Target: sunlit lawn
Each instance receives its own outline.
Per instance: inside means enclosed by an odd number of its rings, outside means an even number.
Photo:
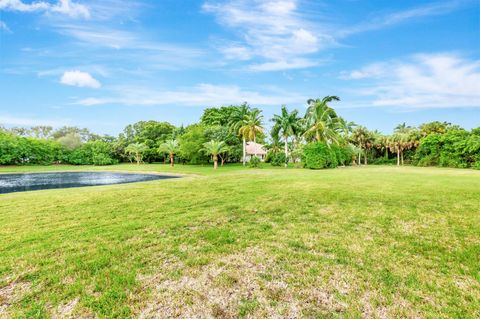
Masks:
[[[297,169],[270,168],[250,169],[237,165],[222,167],[215,171],[210,167],[152,165],[120,165],[108,167],[1,167],[0,172],[62,170],[137,170],[191,174],[183,178],[130,184],[15,193],[0,195],[0,318],[80,317],[85,318],[170,318],[250,318],[373,318],[480,318],[480,171],[432,168],[358,167],[316,171]]]

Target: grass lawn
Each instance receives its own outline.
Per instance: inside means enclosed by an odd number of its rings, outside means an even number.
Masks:
[[[430,168],[372,166],[315,171],[299,169],[245,169],[239,165],[218,168],[179,165],[174,168],[155,165],[120,165],[108,167],[1,167],[0,173],[55,170],[137,170],[194,174],[183,178],[130,184],[38,191],[0,195],[0,318],[137,318],[269,318],[480,318],[480,171]]]

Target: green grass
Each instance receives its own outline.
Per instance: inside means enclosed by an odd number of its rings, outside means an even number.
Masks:
[[[297,169],[245,169],[240,165],[227,166],[215,171],[210,167],[178,166],[151,165],[119,165],[108,167],[0,167],[0,173],[63,170],[137,170],[189,174],[185,178],[119,185],[38,191],[0,195],[0,318],[48,318],[56,316],[89,318],[180,317],[254,318],[277,317],[324,318],[419,318],[480,318],[480,172],[471,170],[377,166],[316,171]]]

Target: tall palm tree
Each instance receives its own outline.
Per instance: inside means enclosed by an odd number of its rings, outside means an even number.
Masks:
[[[203,149],[205,153],[212,156],[214,163],[214,169],[217,169],[218,165],[218,157],[219,155],[228,151],[228,146],[222,141],[210,140],[212,141],[207,142],[203,144],[204,148]]]
[[[243,126],[243,121],[245,117],[246,116],[251,112],[251,108],[246,102],[241,105],[237,107],[236,108],[232,115],[229,125],[231,133],[232,131],[235,135],[239,134],[242,138],[242,144],[243,150],[242,161],[244,166],[245,166],[246,160],[246,137],[239,133],[240,128]]]
[[[174,155],[177,153],[179,145],[177,141],[177,140],[172,139],[174,140],[168,140],[160,145],[159,150],[159,152],[169,154],[171,168],[172,167],[174,166]]]
[[[142,143],[133,143],[129,145],[125,148],[125,152],[129,155],[134,157],[137,163],[137,165],[139,165],[143,158],[143,154],[148,150],[148,146]]]
[[[257,109],[254,109],[246,115],[243,120],[242,125],[239,129],[239,134],[244,137],[252,141],[256,144],[256,138],[258,134],[263,132],[263,128],[262,123],[263,115],[261,115],[261,111]],[[258,154],[254,154],[255,156]],[[255,149],[256,152],[256,146]]]
[[[305,117],[306,130],[304,136],[308,138],[312,138],[317,141],[322,142],[339,144],[340,139],[339,134],[342,124],[339,117],[333,109],[329,107],[327,103],[334,101],[340,101],[340,98],[336,96],[327,96],[322,99],[311,99],[307,101],[308,105],[307,111]]]
[[[401,132],[396,132],[391,136],[389,138],[389,147],[391,152],[395,152],[397,155],[397,166],[400,166],[401,162],[401,158],[403,158],[403,152],[406,139],[406,134]],[[402,160],[402,164],[403,166],[403,162]]]
[[[299,130],[299,122],[300,118],[298,116],[298,111],[294,110],[290,114],[284,104],[281,109],[281,115],[275,115],[271,120],[275,123],[272,129],[272,136],[277,136],[281,135],[284,139],[285,164],[286,168],[288,165],[288,138],[296,134]]]

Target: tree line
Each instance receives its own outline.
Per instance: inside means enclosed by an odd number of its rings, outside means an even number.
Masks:
[[[329,104],[341,100],[336,96],[327,96],[321,99],[308,99],[305,114],[301,115],[298,110],[289,111],[286,106],[282,106],[280,112],[271,118],[271,130],[266,133],[266,124],[262,111],[247,104],[226,106],[205,109],[198,123],[177,127],[167,122],[151,121],[141,121],[127,126],[117,137],[94,134],[87,129],[75,127],[62,127],[56,130],[49,126],[37,126],[29,128],[0,128],[0,165],[43,164],[62,163],[80,165],[107,165],[121,162],[150,163],[154,162],[191,164],[212,163],[215,168],[225,163],[240,162],[246,165],[246,142],[265,143],[268,151],[265,161],[277,166],[293,164],[297,166],[315,169],[351,165],[383,164],[456,167],[480,169],[480,127],[469,131],[446,122],[432,122],[413,127],[403,124],[398,125],[392,134],[387,135],[347,121],[336,113]],[[248,165],[257,166],[260,159],[253,156]]]

